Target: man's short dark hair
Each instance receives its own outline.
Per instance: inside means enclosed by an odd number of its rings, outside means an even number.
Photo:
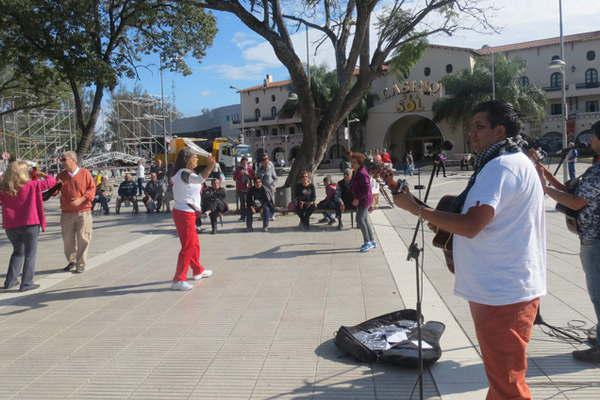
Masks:
[[[240,161],[240,162],[244,161],[248,161],[247,157],[243,156]]]
[[[519,114],[512,104],[501,100],[493,100],[478,104],[473,111],[473,115],[481,112],[485,112],[492,128],[501,125],[505,127],[507,137],[514,137],[520,133],[521,125]]]

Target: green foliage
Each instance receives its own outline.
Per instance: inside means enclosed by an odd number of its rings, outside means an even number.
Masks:
[[[390,62],[390,70],[397,75],[398,79],[403,80],[408,78],[411,68],[419,61],[426,49],[428,44],[426,39],[420,38],[422,39],[416,39],[407,43],[396,49]]]
[[[453,123],[461,122],[470,117],[474,108],[478,103],[492,99],[492,82],[491,61],[480,57],[476,62],[473,70],[464,70],[457,74],[447,76],[442,80],[447,96],[435,102],[433,106],[434,120],[438,121],[446,119]],[[525,65],[523,61],[518,59],[508,59],[500,54],[495,60],[496,99],[508,101],[517,107],[524,116],[535,119],[540,120],[544,117],[546,101],[545,95],[541,89],[532,85],[524,87],[519,82],[519,78],[525,74]]]
[[[192,0],[0,0],[0,53],[9,52],[15,55],[15,69],[29,72],[36,66],[45,65],[55,70],[60,81],[69,83],[74,95],[77,109],[78,125],[84,134],[78,150],[85,152],[90,144],[104,89],[115,89],[121,77],[135,78],[142,54],[159,53],[164,68],[186,74],[191,72],[183,57],[191,53],[197,60],[202,58],[217,32],[214,16],[200,7]],[[93,88],[93,101],[91,111],[84,121],[82,106],[82,88]]]

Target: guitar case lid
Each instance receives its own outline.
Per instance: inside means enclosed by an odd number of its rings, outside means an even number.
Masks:
[[[384,362],[411,368],[418,368],[418,335],[416,326],[417,316],[416,310],[410,309],[404,309],[373,318],[354,326],[341,326],[335,336],[335,344],[342,352],[351,356],[357,360],[365,363]],[[430,321],[421,325],[423,342],[422,347],[423,362],[425,366],[432,365],[441,357],[442,351],[439,341],[445,329],[445,324],[435,321]],[[400,337],[404,339],[394,343],[389,343],[393,337]]]

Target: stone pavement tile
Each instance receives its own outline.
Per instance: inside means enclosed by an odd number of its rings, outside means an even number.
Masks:
[[[193,391],[189,399],[198,400],[203,399],[207,400],[222,399],[249,399],[254,388],[255,384],[255,380],[241,379],[232,377],[227,379],[217,378],[202,378]]]

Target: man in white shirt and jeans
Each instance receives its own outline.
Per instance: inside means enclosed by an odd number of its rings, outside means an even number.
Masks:
[[[398,206],[418,216],[438,228],[454,234],[453,251],[456,278],[455,293],[469,302],[489,384],[487,400],[529,400],[531,395],[525,379],[527,368],[526,350],[539,305],[540,297],[546,294],[546,246],[544,204],[544,191],[534,165],[519,147],[519,117],[512,105],[499,101],[491,101],[477,105],[474,111],[470,136],[471,147],[478,155],[475,172],[464,192],[458,197],[455,203],[457,214],[421,207],[407,191],[398,192],[399,184],[388,180]]]

